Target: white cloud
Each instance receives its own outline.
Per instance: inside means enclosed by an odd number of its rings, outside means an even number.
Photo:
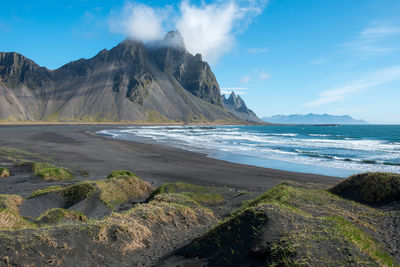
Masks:
[[[240,79],[240,83],[245,84],[249,83],[251,78],[250,75],[246,75],[244,76]]]
[[[176,27],[183,37],[187,50],[193,53],[199,53],[209,61],[214,61],[224,53],[230,50],[233,44],[234,39],[231,33],[233,28],[234,22],[237,17],[238,7],[233,2],[222,4],[215,4],[198,7],[190,5],[187,1],[183,1],[180,6],[181,16],[177,22]]]
[[[163,16],[158,12],[152,8],[143,4],[138,4],[126,3],[122,10],[112,13],[109,21],[111,30],[115,32],[127,35],[130,39],[143,41],[145,42],[154,40],[161,39],[164,33],[162,25],[163,21]]]
[[[213,63],[224,54],[231,50],[235,42],[235,36],[246,29],[256,16],[260,15],[267,4],[268,0],[217,0],[213,3],[207,4],[204,2],[200,5],[191,4],[189,0],[183,0],[179,5],[178,12],[172,13],[170,6],[159,9],[155,9],[143,4],[137,4],[127,3],[122,10],[112,12],[109,23],[110,29],[114,32],[125,34],[131,39],[140,40],[145,42],[160,39],[162,35],[175,27],[181,34],[184,40],[187,50],[193,54],[200,53],[206,61]]]
[[[370,24],[372,25],[362,30],[355,39],[349,42],[345,43],[341,45],[347,49],[346,53],[347,52],[353,53],[357,57],[362,59],[380,54],[391,52],[399,49],[398,46],[394,46],[392,42],[385,42],[394,37],[400,36],[400,26],[384,24],[375,22]]]
[[[259,75],[259,79],[262,80],[267,80],[271,77],[270,74],[266,73],[262,71],[261,71]]]
[[[325,91],[319,94],[319,98],[316,100],[305,104],[310,107],[314,107],[330,103],[343,101],[356,94],[369,88],[373,87],[398,80],[400,80],[400,65],[396,65],[376,72],[363,79],[358,80],[337,88]]]
[[[400,34],[400,26],[386,25],[374,25],[363,30],[360,35],[363,38],[369,39],[374,38],[383,38],[394,35],[399,34]]]

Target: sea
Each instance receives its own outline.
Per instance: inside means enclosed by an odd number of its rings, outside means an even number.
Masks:
[[[98,134],[117,139],[153,143],[174,147],[205,154],[209,157],[232,162],[270,168],[299,172],[341,177],[347,177],[353,174],[364,172],[387,172],[400,173],[400,125],[332,125],[318,126],[292,125],[288,126],[264,125],[222,126],[184,125],[182,126],[129,126],[99,131]]]

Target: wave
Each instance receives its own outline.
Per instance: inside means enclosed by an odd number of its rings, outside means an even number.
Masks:
[[[308,134],[309,136],[318,137],[328,137],[333,135],[327,134]]]
[[[379,139],[347,137],[341,133],[309,133],[302,131],[298,133],[292,132],[283,132],[262,131],[256,126],[218,126],[214,127],[194,126],[131,126],[122,128],[99,131],[98,134],[118,139],[131,140],[142,138],[155,141],[163,144],[205,153],[211,155],[215,155],[223,153],[231,155],[240,155],[256,159],[269,159],[311,165],[345,169],[355,169],[365,171],[388,171],[400,173],[400,143]]]

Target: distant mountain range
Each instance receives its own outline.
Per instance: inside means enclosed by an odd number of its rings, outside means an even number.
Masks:
[[[346,115],[339,116],[335,115],[323,114],[315,114],[311,113],[304,115],[300,114],[284,115],[277,115],[270,117],[263,117],[262,120],[269,123],[286,124],[366,124],[365,120],[358,120]]]
[[[244,113],[243,117],[240,110],[225,109],[221,97],[219,85],[209,65],[203,61],[201,55],[192,55],[186,49],[182,38],[179,32],[173,31],[167,34],[163,40],[146,45],[138,41],[125,40],[110,50],[102,50],[92,58],[73,61],[55,70],[50,70],[15,52],[0,53],[0,121],[127,121],[168,122],[182,121],[187,122],[228,122],[259,121],[255,114],[249,115],[247,108],[243,108]]]

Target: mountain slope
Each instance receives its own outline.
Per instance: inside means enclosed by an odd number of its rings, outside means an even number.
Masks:
[[[141,42],[126,40],[110,50],[103,50],[91,59],[82,59],[71,62],[53,71],[39,66],[32,61],[17,53],[0,53],[0,120],[15,121],[29,120],[44,121],[151,121],[155,122],[164,121],[223,121],[236,122],[240,120],[222,107],[220,96],[220,90],[217,82],[208,64],[202,60],[200,55],[194,56],[187,52],[182,41],[179,45],[180,34],[176,32],[170,32],[162,41],[146,46]]]
[[[263,117],[262,120],[266,122],[272,123],[287,124],[366,124],[365,120],[357,120],[347,115],[338,116],[334,115],[324,114],[315,114],[311,113],[306,115],[297,114],[287,115],[277,115],[270,117]]]
[[[227,99],[225,95],[221,95],[221,103],[222,101],[224,107],[237,117],[245,121],[252,122],[260,123],[264,123],[265,122],[260,119],[259,119],[255,113],[247,107],[245,103],[240,96],[236,96],[234,92],[233,91]]]

